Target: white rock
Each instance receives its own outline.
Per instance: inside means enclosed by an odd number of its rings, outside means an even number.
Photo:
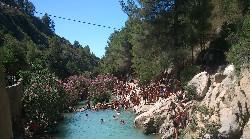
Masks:
[[[217,131],[219,131],[219,137],[222,138],[232,138],[238,136],[239,136],[241,128],[237,119],[237,116],[233,113],[232,109],[228,108],[225,108],[220,110],[220,114],[221,128]]]
[[[230,65],[226,67],[223,73],[224,74],[222,75],[231,76],[235,75],[234,71],[235,71],[234,65]]]
[[[250,118],[248,122],[244,127],[242,138],[245,139],[250,139]]]
[[[208,85],[209,81],[209,76],[207,72],[202,72],[198,74],[194,76],[194,77],[188,84],[188,85],[192,85],[196,87],[197,93],[196,98],[203,98],[206,94],[207,90],[208,92],[209,85],[208,87],[209,83]]]

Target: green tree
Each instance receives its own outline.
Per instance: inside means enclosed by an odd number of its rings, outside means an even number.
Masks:
[[[63,48],[59,38],[55,36],[50,40],[49,41],[49,47],[44,57],[46,65],[48,66],[51,71],[56,73],[56,75],[62,78],[65,78],[67,76],[66,71],[66,65],[63,53]]]
[[[45,14],[42,18],[42,22],[54,32],[55,30],[55,24],[53,20],[52,21],[46,12]]]
[[[111,34],[108,43],[108,47],[104,48],[106,49],[105,57],[103,58],[104,66],[103,64],[106,73],[111,73],[115,75],[116,76],[121,77],[131,73],[132,59],[132,54],[131,49],[132,51],[132,45],[130,42],[131,35],[128,31],[127,29],[123,29],[121,32],[117,32],[117,31]]]
[[[27,49],[27,53],[26,58],[27,56],[27,61],[29,64],[38,60],[41,55],[40,55],[36,45],[33,41],[29,40],[31,41],[28,41],[26,45]]]
[[[35,9],[35,7],[33,3],[27,0],[25,0],[24,3],[24,11],[29,14],[32,15],[34,15]]]
[[[4,41],[5,40],[3,45],[0,49],[0,51],[2,54],[2,63],[6,71],[9,71],[13,73],[18,72],[15,70],[17,70],[23,66],[27,64],[26,59],[25,49],[25,45],[12,36],[8,34],[7,33],[4,37]]]

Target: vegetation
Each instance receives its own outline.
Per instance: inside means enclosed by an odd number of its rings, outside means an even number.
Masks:
[[[214,55],[215,64],[222,64],[228,62],[236,64],[236,68],[241,67],[243,58],[245,65],[249,62],[249,47],[247,47],[249,43],[249,37],[247,32],[248,20],[249,16],[247,16],[249,4],[244,0],[237,1],[233,0],[218,1],[212,0],[191,1],[167,0],[163,1],[145,0],[129,0],[125,1],[121,0],[121,5],[123,10],[129,17],[124,28],[120,31],[116,31],[110,36],[108,45],[106,48],[106,53],[101,62],[102,73],[111,73],[119,77],[135,74],[141,83],[147,83],[153,80],[158,80],[161,78],[163,71],[169,68],[173,69],[175,77],[180,77],[184,86],[198,70],[198,66],[191,66],[200,63],[203,59],[205,52],[212,51]],[[227,62],[225,57],[228,57]]]
[[[250,58],[250,53],[249,55],[250,49],[249,45],[250,43],[250,28],[249,30],[250,22],[250,15],[247,15],[242,24],[237,25],[239,26],[242,25],[241,31],[237,32],[237,36],[239,36],[238,40],[233,45],[230,49],[227,55],[227,57],[230,62],[234,64],[237,74],[239,75],[241,68],[249,68]]]
[[[49,131],[54,131],[57,126],[58,121],[63,118],[63,111],[67,109],[71,106],[78,102],[81,96],[88,93],[85,90],[89,84],[89,80],[81,76],[72,76],[68,78],[66,83],[64,83],[48,70],[46,69],[38,69],[33,72],[21,72],[22,77],[27,77],[23,79],[29,79],[25,81],[26,85],[25,90],[23,93],[22,100],[24,106],[26,117],[31,120],[35,120],[39,126],[37,132],[46,130]]]
[[[89,87],[89,99],[93,101],[94,105],[100,102],[101,103],[107,102],[106,103],[110,102],[110,101],[112,90],[114,87],[114,82],[116,81],[116,77],[110,74],[105,74],[107,75],[98,75],[91,83]]]
[[[187,97],[187,98],[194,99],[195,99],[195,97],[197,93],[196,87],[193,85],[186,85],[188,86],[184,86],[185,93]]]
[[[186,86],[191,79],[197,74],[200,72],[200,67],[198,66],[189,66],[191,67],[187,67],[181,71],[180,76],[180,78],[182,82],[181,81],[182,85],[182,86]]]
[[[4,8],[0,9],[0,31],[1,35],[0,42],[0,52],[2,53],[3,65],[5,71],[10,72],[13,76],[20,70],[24,71],[30,69],[32,63],[37,64],[43,65],[44,69],[48,68],[51,72],[55,72],[56,76],[62,79],[66,78],[72,75],[79,75],[86,71],[92,72],[94,68],[98,66],[99,60],[95,55],[90,52],[89,46],[82,47],[76,40],[74,44],[70,44],[68,40],[61,38],[54,34],[54,28],[55,26],[53,20],[52,21],[46,13],[41,20],[33,16],[33,14],[35,7],[29,9],[29,6],[34,5],[27,0],[20,0],[16,1],[12,0],[6,0],[5,2],[10,5],[19,7],[19,9],[15,9],[14,7]],[[28,15],[26,11],[30,11]]]

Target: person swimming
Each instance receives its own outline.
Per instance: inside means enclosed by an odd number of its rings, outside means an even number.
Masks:
[[[125,124],[125,122],[121,117],[120,122],[120,124]]]
[[[104,121],[102,118],[100,122],[103,123]]]
[[[117,112],[117,115],[120,115],[121,113],[122,112]]]
[[[113,116],[113,120],[117,120],[114,114]]]

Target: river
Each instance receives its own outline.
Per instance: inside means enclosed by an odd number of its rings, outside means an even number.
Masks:
[[[101,110],[97,111],[93,110],[88,110],[81,112],[65,113],[65,120],[60,123],[58,128],[59,132],[58,134],[54,135],[56,138],[61,139],[155,139],[160,137],[156,135],[144,135],[142,131],[134,128],[133,126],[133,122],[136,116],[130,111],[119,111],[122,113],[119,115],[117,115],[117,111],[111,110]],[[125,122],[125,124],[120,124],[120,119],[122,118]],[[81,103],[80,102],[78,107],[81,107],[85,104]],[[113,115],[115,115],[117,119],[118,120],[113,120]],[[101,120],[102,118],[105,122],[100,122]],[[87,118],[86,114],[88,114]]]

